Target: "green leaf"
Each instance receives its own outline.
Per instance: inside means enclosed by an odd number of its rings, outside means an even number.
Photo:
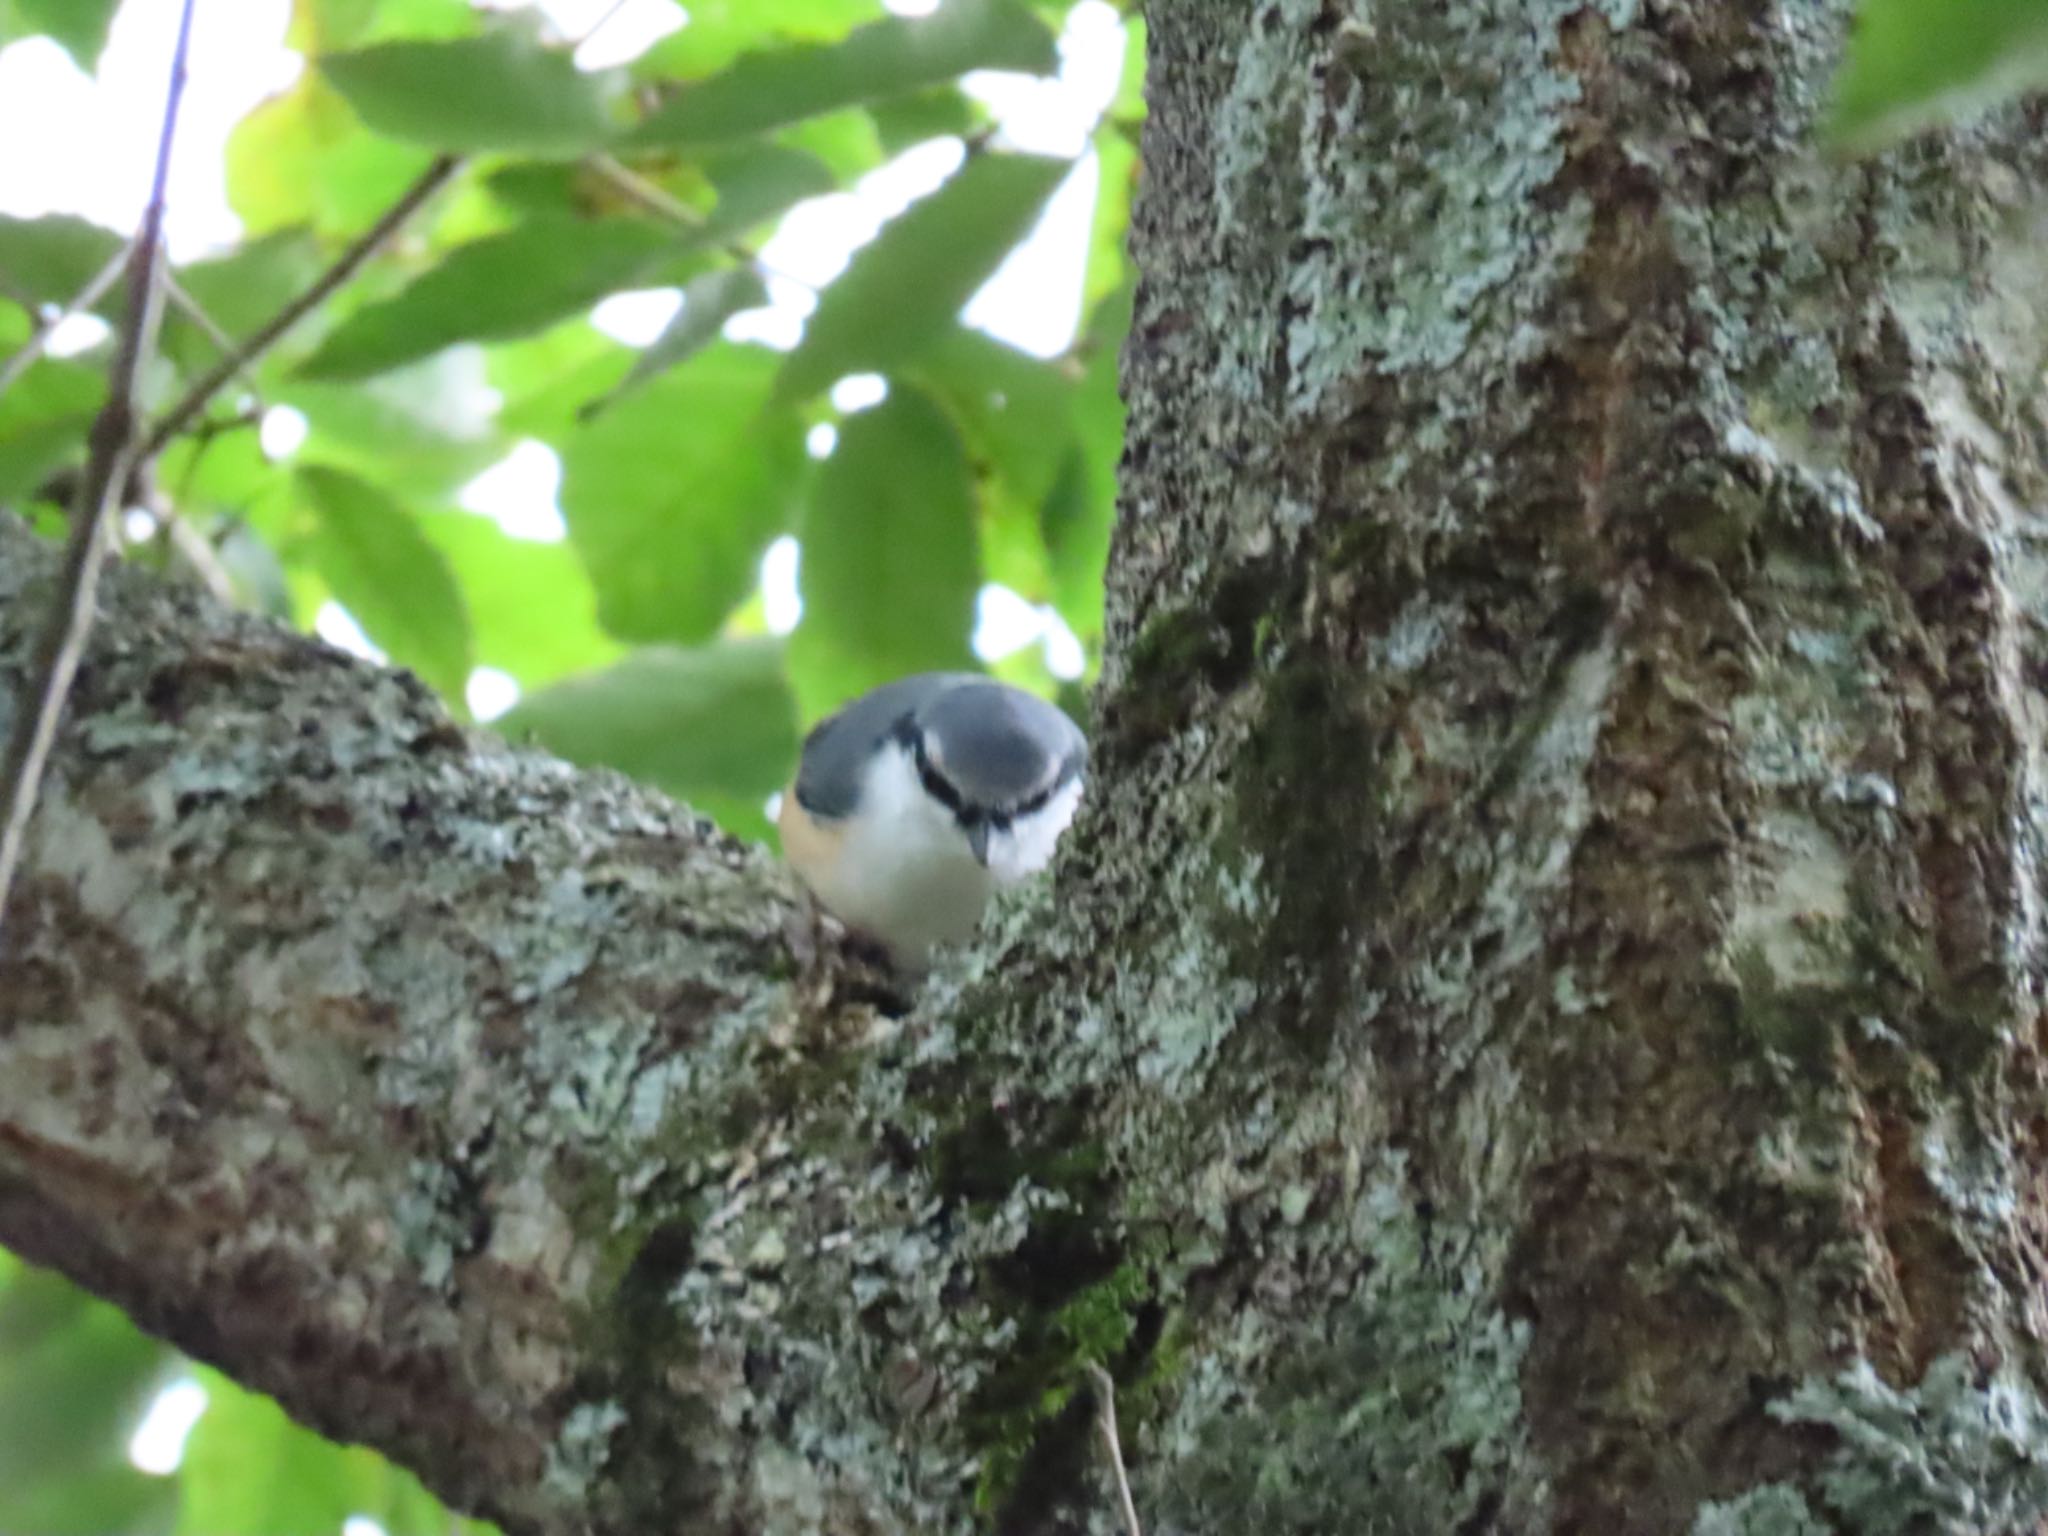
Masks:
[[[298,471],[297,482],[319,517],[312,545],[313,563],[337,599],[392,661],[410,667],[459,709],[472,665],[471,633],[461,594],[442,554],[424,537],[413,514],[380,489],[342,470],[310,464]]]
[[[444,152],[494,151],[572,157],[600,149],[613,135],[598,81],[577,69],[567,53],[545,48],[519,28],[504,27],[477,37],[443,41],[394,41],[320,59],[320,69],[373,131]]]
[[[764,281],[751,268],[731,268],[703,274],[684,287],[682,308],[638,359],[616,390],[587,407],[586,415],[594,415],[652,379],[683,363],[717,338],[725,322],[736,312],[764,304],[767,295]]]
[[[288,91],[260,104],[231,131],[226,150],[230,205],[252,236],[303,224],[322,237],[349,238],[368,228],[426,168],[431,157],[424,151],[375,137],[318,74],[309,71]]]
[[[412,39],[457,37],[472,34],[478,30],[478,12],[465,0],[300,0],[292,6],[292,18],[286,37],[286,45],[309,56],[401,37]]]
[[[239,339],[249,335],[313,282],[326,265],[319,246],[305,229],[291,229],[259,238],[224,256],[187,265],[176,272],[177,281],[196,304],[229,337]],[[162,352],[188,369],[208,368],[221,356],[217,344],[178,306],[166,306],[159,345]]]
[[[678,245],[675,231],[635,219],[582,220],[568,214],[536,215],[505,231],[461,246],[393,298],[363,308],[345,320],[301,366],[300,376],[317,379],[358,379],[429,355],[459,341],[524,336],[589,306],[608,293],[632,286]]]
[[[890,369],[945,333],[955,316],[1035,221],[1045,201],[1070,167],[1065,160],[984,152],[974,156],[936,192],[912,205],[856,254],[847,270],[824,291],[797,347],[787,356],[776,385],[779,397],[793,400],[812,395],[850,372]]]
[[[928,88],[983,67],[1050,74],[1056,66],[1054,39],[1042,21],[1015,0],[950,0],[935,13],[919,19],[889,18],[857,29],[836,43],[799,45],[747,54],[722,73],[685,87],[632,134],[642,144],[673,146],[702,145],[753,136],[819,114]]]
[[[497,727],[511,740],[529,737],[578,765],[610,765],[704,809],[741,805],[751,812],[751,822],[730,829],[745,835],[766,835],[761,802],[788,779],[797,751],[796,712],[783,669],[780,643],[742,640],[700,648],[652,647],[636,651],[609,669],[528,695]]]
[[[140,1474],[126,1461],[126,1442],[165,1378],[171,1352],[142,1334],[118,1309],[92,1298],[53,1272],[25,1267],[10,1271],[0,1292],[0,1529],[102,1536],[129,1528],[162,1508],[165,1480]]]
[[[33,1533],[37,1536],[164,1536],[174,1525],[180,1488],[176,1477],[148,1475],[112,1458],[91,1469],[20,1484],[0,1495],[0,1529]]]
[[[868,107],[885,153],[893,156],[912,146],[931,139],[948,136],[965,137],[985,118],[987,112],[955,85],[948,84],[875,102]]]
[[[830,193],[839,185],[831,170],[818,157],[798,149],[773,144],[752,145],[718,156],[709,163],[706,171],[718,196],[701,237],[707,245],[738,239],[803,199]]]
[[[1943,0],[1863,0],[1838,80],[1827,132],[1838,145],[1868,150],[1930,124],[1959,117],[2026,88],[2048,82],[2048,5],[2041,0],[1970,0],[1962,5]]]
[[[636,78],[652,80],[668,78],[697,79],[724,68],[741,54],[768,44],[791,42],[823,42],[840,38],[852,26],[873,18],[877,0],[699,0],[688,7],[689,24],[658,42],[631,67]]]
[[[461,512],[437,512],[420,517],[419,528],[448,562],[464,594],[474,637],[477,663],[503,670],[527,689],[613,661],[622,651],[597,625],[595,596],[589,578],[573,551],[565,542],[545,543],[510,537],[489,517]]]
[[[0,399],[0,502],[29,494],[51,473],[69,461],[82,461],[86,435],[105,393],[102,371],[71,361],[44,358],[29,368]]]
[[[983,475],[981,541],[984,575],[1033,601],[1046,601],[1053,596],[1041,510],[1067,457],[1075,450],[1075,376],[1071,367],[1030,357],[981,333],[958,327],[922,355],[906,374],[939,397],[962,432],[971,459]]]
[[[506,434],[537,438],[553,445],[566,442],[590,402],[617,387],[638,357],[638,351],[595,329],[585,318],[576,318],[526,340],[495,345],[486,354],[489,383],[503,396],[496,422]]]
[[[99,56],[105,45],[111,21],[120,0],[13,0],[21,19],[32,29],[47,34],[60,43],[87,75],[95,73]]]
[[[602,622],[611,633],[625,640],[698,642],[709,638],[754,584],[761,552],[790,523],[807,471],[801,424],[792,413],[768,406],[774,356],[761,350],[720,343],[581,428],[563,444],[564,474],[561,502],[572,540],[596,586]]]
[[[0,215],[0,268],[11,285],[40,303],[63,304],[73,299],[122,248],[122,239],[94,223],[67,215],[50,215],[36,220]],[[119,288],[110,289],[97,307],[105,309]]]
[[[963,429],[975,458],[985,462],[1017,500],[1035,507],[1049,490],[1066,455],[1074,428],[1076,378],[1068,367],[1027,355],[982,333],[956,326],[909,368],[910,376],[940,398]]]
[[[274,402],[292,405],[305,414],[311,431],[300,456],[353,468],[386,484],[404,485],[409,495],[424,501],[440,500],[504,454],[509,445],[495,422],[484,353],[476,347],[453,347],[407,367],[353,385],[289,378],[275,387]]]
[[[847,419],[820,475],[802,524],[800,582],[805,612],[789,647],[791,672],[806,721],[814,719],[868,687],[920,669],[973,667],[969,647],[979,575],[972,483],[966,455],[949,420],[929,398],[908,385],[897,385],[882,405]]]
[[[214,1370],[199,1370],[209,1403],[188,1440],[180,1480],[185,1494],[176,1529],[178,1536],[268,1536],[337,1532],[349,1517],[360,1514],[376,1519],[395,1536],[438,1536],[452,1527],[411,1474],[389,1464],[366,1447],[336,1445],[291,1421],[272,1399],[245,1391]]]

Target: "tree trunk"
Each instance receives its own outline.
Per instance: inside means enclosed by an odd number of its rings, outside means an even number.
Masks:
[[[1051,885],[1010,904],[976,956],[896,1018],[836,971],[790,959],[788,882],[652,796],[464,737],[412,686],[135,578],[115,582],[0,956],[0,1240],[62,1267],[331,1432],[376,1443],[515,1532],[1115,1531],[1086,1368],[1112,1369],[1139,1511],[1161,1533],[1968,1532],[2030,1529],[2048,1513],[2044,1231],[2043,586],[2043,140],[2030,113],[1866,167],[1826,162],[1812,144],[1844,4],[1505,0],[1363,6],[1155,4],[1127,455],[1092,797]],[[0,673],[14,682],[47,560],[0,527]]]

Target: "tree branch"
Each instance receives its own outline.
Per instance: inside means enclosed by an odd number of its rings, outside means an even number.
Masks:
[[[665,1461],[662,1494],[693,1478],[698,1505],[715,1497],[718,1435],[657,1446],[691,1404],[713,1421],[743,1334],[729,1297],[707,1297],[700,1367],[653,1423],[613,1430],[609,1406],[654,1390],[631,1371],[661,1341],[590,1332],[648,1244],[635,1284],[671,1285],[713,1261],[710,1235],[665,1258],[653,1228],[719,1192],[747,1147],[769,1172],[803,1017],[780,934],[794,907],[780,873],[686,812],[607,773],[587,776],[461,733],[420,685],[121,566],[108,575],[110,622],[35,825],[0,972],[0,1243],[70,1272],[188,1350],[275,1394],[309,1423],[397,1454],[460,1507],[487,1510],[516,1531],[661,1528],[583,1507],[635,1466]],[[3,617],[50,571],[54,552],[0,517],[0,680],[25,670]],[[792,1246],[819,1217],[789,1213]],[[767,1210],[777,1204],[741,1182],[731,1189]]]
[[[90,430],[90,456],[74,509],[65,572],[40,642],[34,679],[24,684],[16,714],[23,727],[11,731],[0,773],[0,800],[5,807],[0,829],[0,932],[4,932],[6,903],[47,760],[94,616],[94,604],[110,520],[140,456],[137,450],[137,382],[152,353],[161,313],[164,277],[163,226],[170,158],[187,78],[187,64],[194,0],[184,0],[173,56],[149,202],[130,259],[129,307],[109,377],[108,395]]]
[[[45,353],[54,333],[66,318],[85,311],[103,295],[130,262],[133,247],[126,247],[116,252],[98,272],[60,309],[38,313],[35,328],[19,349],[0,364],[0,397],[4,395]]]
[[[436,158],[407,191],[314,282],[205,374],[171,407],[148,434],[142,456],[152,456],[195,420],[222,386],[260,358],[307,315],[344,284],[460,169],[462,157],[446,155]]]

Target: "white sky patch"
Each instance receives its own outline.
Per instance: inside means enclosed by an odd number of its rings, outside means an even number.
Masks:
[[[1005,147],[1077,160],[1032,230],[963,310],[962,322],[1035,356],[1053,357],[1071,345],[1080,323],[1090,234],[1100,182],[1099,158],[1089,147],[1090,134],[1118,89],[1125,46],[1124,23],[1106,0],[1082,0],[1070,11],[1059,42],[1060,70],[1051,79],[1013,72],[976,71],[963,78],[963,89],[989,107],[999,126],[999,142]]]
[[[44,347],[48,356],[59,359],[80,355],[103,343],[111,334],[111,326],[97,315],[86,313],[65,314],[52,329]]]
[[[767,549],[762,560],[760,577],[763,596],[764,621],[769,633],[779,636],[791,633],[800,621],[803,608],[798,582],[801,547],[794,537],[785,535],[776,539]]]
[[[1071,346],[1080,324],[1088,254],[1088,241],[1100,178],[1099,159],[1092,150],[1063,178],[1030,234],[1014,248],[962,311],[962,322],[1033,356],[1055,357]]]
[[[207,1405],[207,1392],[196,1379],[184,1376],[166,1386],[153,1401],[128,1442],[128,1459],[138,1470],[163,1476],[176,1471],[182,1460],[187,1439]]]
[[[997,661],[1035,642],[1041,644],[1047,669],[1057,678],[1068,680],[1080,677],[1086,668],[1086,654],[1081,642],[1057,611],[1049,605],[1034,605],[1012,589],[998,584],[983,585],[977,596],[977,621],[971,644],[978,658],[988,662]]]
[[[465,698],[472,716],[480,722],[489,722],[505,714],[519,702],[523,692],[515,678],[499,669],[481,666],[473,669],[466,682]]]
[[[769,302],[761,307],[739,311],[729,317],[722,329],[722,335],[730,341],[757,343],[777,351],[790,351],[800,339],[804,321],[816,306],[816,293],[809,285],[772,272],[763,272]]]
[[[590,316],[591,326],[624,345],[642,349],[651,345],[679,312],[684,302],[683,294],[678,288],[621,291],[598,301]]]
[[[29,38],[0,51],[0,144],[37,146],[37,152],[0,156],[0,211],[27,218],[70,212],[127,234],[137,226],[147,197],[180,7],[151,0],[129,0],[117,10],[95,79],[84,76],[66,54],[46,38]],[[185,95],[170,170],[165,234],[173,259],[183,261],[232,244],[241,234],[240,222],[227,207],[222,149],[230,128],[262,98],[288,87],[304,68],[301,58],[283,45],[290,0],[240,0],[233,6],[201,6],[195,15]]]
[[[259,445],[266,458],[274,462],[291,457],[304,443],[309,433],[309,422],[301,411],[288,405],[277,405],[265,410],[259,424]]]
[[[919,17],[929,15],[936,11],[940,0],[883,0],[884,9],[895,15],[903,17]]]
[[[122,534],[129,544],[139,544],[151,538],[157,531],[159,526],[157,518],[147,509],[137,507],[125,510],[122,515]]]
[[[561,459],[551,447],[534,439],[522,439],[499,462],[477,475],[458,492],[458,504],[468,510],[492,517],[508,536],[540,542],[560,542],[567,534],[558,499],[562,478]]]
[[[317,611],[314,624],[315,633],[332,646],[367,660],[381,664],[388,660],[387,655],[371,641],[351,614],[337,602],[328,599]]]
[[[581,70],[594,71],[630,63],[658,41],[683,27],[687,19],[685,10],[670,0],[626,0],[625,4],[576,50],[573,60]],[[596,16],[570,34],[584,37],[597,22]],[[602,4],[609,5],[612,0],[601,0]]]
[[[879,373],[861,373],[844,376],[834,384],[830,392],[831,404],[843,414],[851,414],[881,403],[888,395],[887,380]]]
[[[837,446],[838,430],[832,423],[819,423],[810,428],[806,436],[806,451],[812,459],[821,461],[829,457]]]
[[[791,208],[760,253],[763,267],[821,289],[843,272],[855,250],[873,238],[882,224],[937,188],[965,161],[965,147],[957,137],[942,137],[915,145],[861,178],[850,191],[803,200]]]
[[[984,661],[993,661],[1010,654],[1040,638],[1044,627],[1040,609],[1008,587],[989,583],[979,590],[976,607],[977,619],[972,644],[975,653]]]
[[[1065,681],[1077,680],[1085,673],[1087,661],[1086,652],[1079,638],[1058,612],[1049,607],[1044,610],[1047,620],[1044,642],[1044,652],[1047,668],[1055,678]]]
[[[388,1536],[387,1528],[376,1520],[366,1515],[357,1514],[346,1518],[341,1528],[341,1536]]]

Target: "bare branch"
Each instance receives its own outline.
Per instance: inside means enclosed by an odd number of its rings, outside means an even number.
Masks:
[[[164,269],[163,226],[170,155],[186,83],[190,33],[195,0],[183,0],[149,202],[129,257],[129,305],[109,379],[108,396],[91,428],[89,461],[73,511],[70,541],[56,600],[39,641],[35,665],[21,695],[16,728],[10,731],[0,786],[6,819],[0,826],[0,923],[58,724],[91,626],[108,525],[138,459],[137,385],[154,347],[162,306]]]
[[[195,383],[152,429],[142,449],[142,457],[152,456],[194,421],[222,386],[261,357],[311,311],[349,280],[461,167],[462,157],[446,155],[437,158],[392,206],[315,281]]]
[[[203,332],[222,357],[232,357],[238,352],[234,340],[179,283],[173,274],[165,272],[166,291],[170,302]],[[252,394],[261,393],[256,381],[244,364],[239,371],[242,381]]]
[[[86,311],[109,288],[129,262],[133,247],[124,247],[114,254],[100,271],[66,304],[58,310],[39,313],[35,329],[19,349],[0,366],[0,397],[4,395],[45,353],[53,335],[66,317]]]
[[[1102,1433],[1118,1492],[1123,1519],[1129,1536],[1143,1536],[1142,1530],[1121,1452],[1115,1406],[1113,1377],[1099,1363],[1089,1362],[1087,1369],[1095,1387]]]

